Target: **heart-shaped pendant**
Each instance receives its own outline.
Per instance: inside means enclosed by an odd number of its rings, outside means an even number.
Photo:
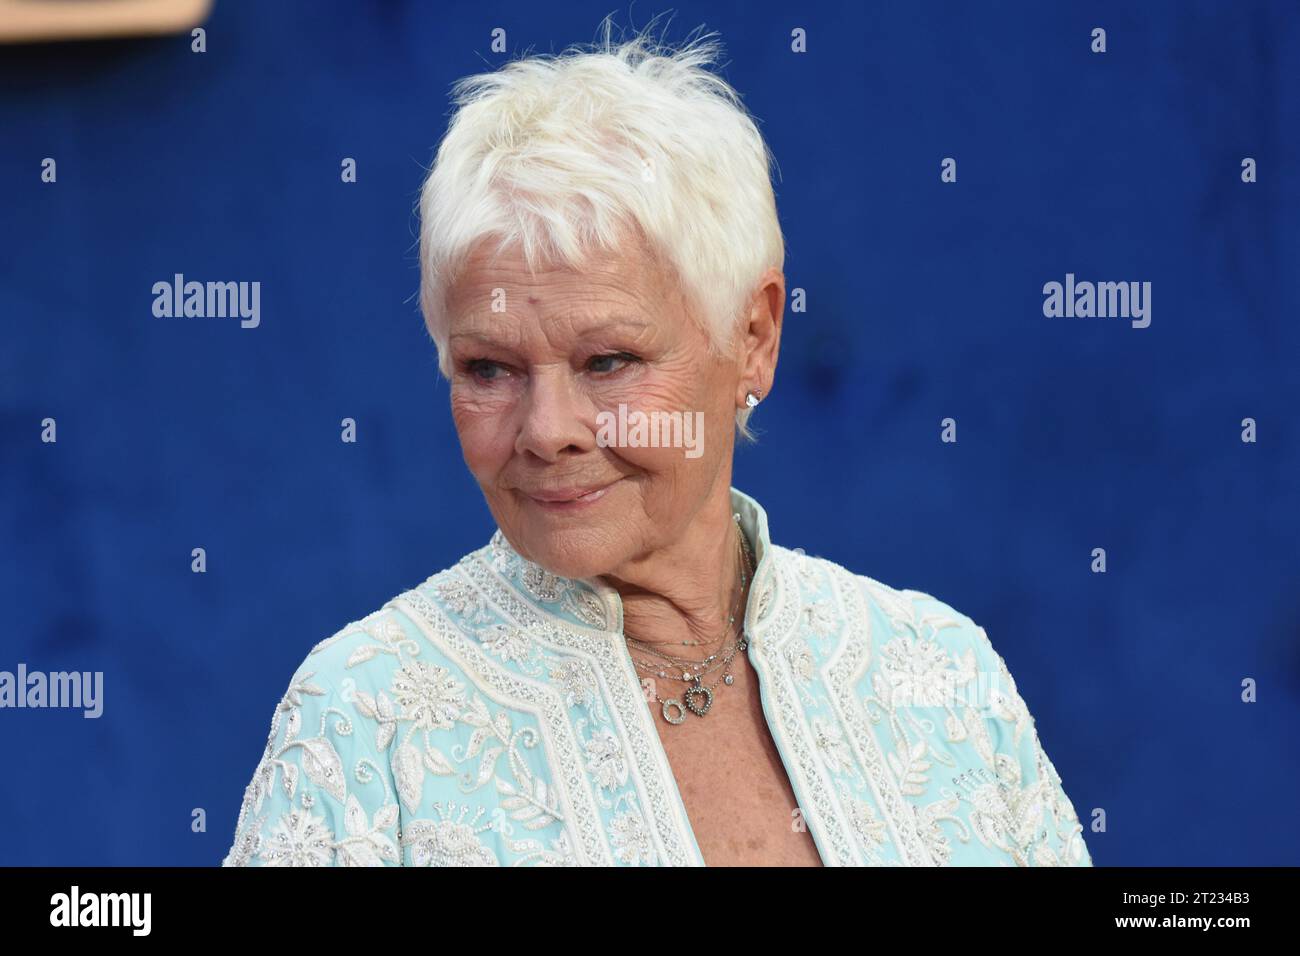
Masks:
[[[683,699],[686,705],[691,711],[700,716],[704,716],[710,708],[713,697],[711,690],[697,683],[683,694]],[[702,704],[697,701],[696,696],[703,698]]]

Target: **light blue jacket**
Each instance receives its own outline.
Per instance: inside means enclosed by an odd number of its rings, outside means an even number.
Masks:
[[[273,716],[266,749],[246,789],[227,865],[705,865],[622,632],[621,599],[604,581],[560,579],[516,554],[499,530],[488,544],[315,646],[297,670]],[[771,544],[765,511],[734,488],[731,499],[759,559],[744,620],[765,717],[799,805],[791,826],[807,826],[825,865],[1092,865],[1079,820],[1001,656],[973,621],[925,593],[894,589],[828,561]]]

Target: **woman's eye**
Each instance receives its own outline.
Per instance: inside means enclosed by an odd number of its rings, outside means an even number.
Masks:
[[[494,373],[504,373],[504,368],[497,363],[486,359],[470,360],[466,365],[467,370],[472,376],[481,381],[492,381],[502,376]]]
[[[614,366],[610,363],[620,362],[631,363],[641,361],[638,357],[630,353],[624,352],[618,352],[594,356],[588,362],[589,369],[596,372],[609,372],[616,371],[619,366]]]

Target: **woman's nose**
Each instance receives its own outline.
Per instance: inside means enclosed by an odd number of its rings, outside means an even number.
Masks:
[[[584,414],[588,404],[575,387],[566,369],[546,368],[531,374],[522,400],[520,425],[515,444],[517,453],[530,452],[545,461],[554,462],[567,452],[584,452],[595,447],[595,435]]]

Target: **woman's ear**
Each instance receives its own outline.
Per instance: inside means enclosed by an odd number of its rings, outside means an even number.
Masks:
[[[751,299],[743,332],[744,350],[742,358],[742,371],[737,398],[737,404],[744,407],[746,393],[759,390],[765,399],[771,392],[779,351],[785,300],[785,277],[780,269],[772,266],[762,275]]]

